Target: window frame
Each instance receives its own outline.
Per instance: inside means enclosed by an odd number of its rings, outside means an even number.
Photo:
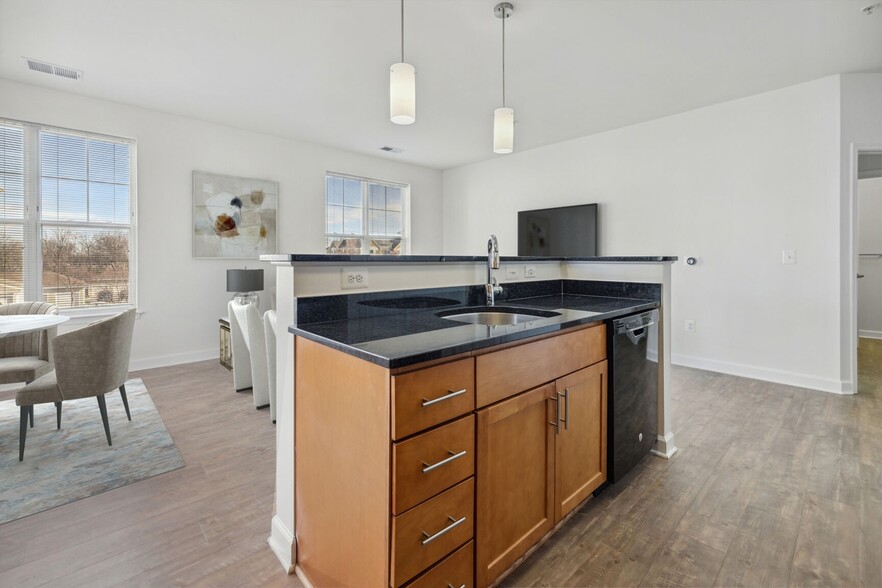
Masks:
[[[370,255],[380,257],[397,257],[397,256],[370,252],[370,245],[371,235],[369,231],[369,217],[370,213],[369,200],[369,187],[371,183],[401,189],[401,246],[399,255],[410,255],[411,245],[410,201],[411,189],[410,184],[396,181],[368,177],[326,170],[324,188],[324,204],[325,230],[323,234],[324,244],[321,251],[327,253],[327,241],[334,238],[347,239],[362,239],[361,255]],[[357,234],[328,233],[328,178],[336,178],[361,182],[362,234]],[[390,235],[382,236],[374,234],[375,238],[394,237]]]
[[[24,216],[22,220],[12,219],[0,219],[1,224],[21,224],[23,228],[23,295],[26,300],[43,300],[43,271],[42,238],[44,225],[51,227],[92,228],[121,228],[126,227],[130,230],[129,247],[129,302],[69,308],[59,307],[59,313],[73,317],[107,316],[129,308],[138,308],[137,201],[137,141],[133,138],[86,131],[32,122],[0,117],[0,126],[22,127],[24,150]],[[118,223],[98,223],[67,221],[46,221],[42,219],[41,185],[42,177],[41,132],[65,134],[92,140],[100,140],[127,144],[129,148],[129,223],[125,225]]]

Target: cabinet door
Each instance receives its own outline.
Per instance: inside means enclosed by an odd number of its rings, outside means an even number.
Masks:
[[[476,586],[483,587],[491,583],[552,528],[554,515],[554,452],[556,407],[554,383],[521,394],[477,412],[477,435]]]
[[[558,433],[555,443],[555,523],[567,514],[585,499],[607,479],[607,362],[603,361],[564,377],[555,382],[555,389],[560,407]]]

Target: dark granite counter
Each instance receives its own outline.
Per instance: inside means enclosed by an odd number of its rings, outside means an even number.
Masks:
[[[486,262],[487,256],[412,255],[389,256],[379,255],[342,255],[320,254],[271,254],[261,256],[260,260],[265,262],[282,263],[346,263],[397,264],[418,263],[461,263]],[[607,256],[585,257],[545,257],[523,256],[501,256],[501,262],[533,262],[556,261],[599,263],[666,263],[678,261],[678,256]]]
[[[483,304],[483,286],[468,286],[425,290],[300,298],[297,302],[298,323],[288,329],[294,334],[329,346],[387,368],[397,368],[437,359],[655,308],[659,306],[660,286],[656,284],[562,280],[551,280],[515,286],[509,284],[506,294],[497,299],[497,306],[551,310],[561,314],[508,326],[490,326],[467,324],[439,317],[439,313]]]

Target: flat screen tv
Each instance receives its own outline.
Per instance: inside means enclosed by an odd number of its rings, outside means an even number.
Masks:
[[[518,256],[579,257],[597,256],[598,205],[595,203],[582,205],[523,211],[518,211]]]

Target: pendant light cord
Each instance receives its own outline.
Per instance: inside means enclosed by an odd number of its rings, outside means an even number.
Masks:
[[[404,63],[404,0],[401,0],[401,62]]]
[[[503,107],[507,106],[505,98],[506,94],[505,89],[505,20],[506,22],[505,8],[503,8],[502,25],[502,97]]]

